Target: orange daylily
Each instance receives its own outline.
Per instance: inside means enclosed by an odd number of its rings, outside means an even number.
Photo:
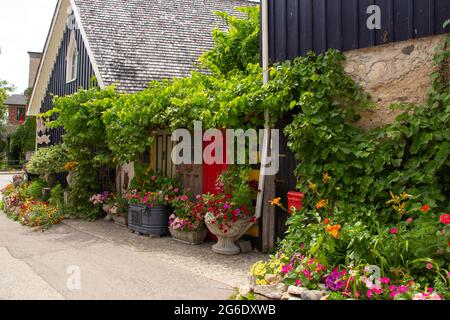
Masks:
[[[322,209],[326,207],[327,207],[328,203],[328,200],[324,199],[322,199],[315,205],[316,209]]]
[[[326,228],[326,230],[332,237],[337,238],[339,237],[339,230],[341,229],[341,225],[339,224],[335,225],[328,225]]]
[[[277,198],[272,199],[274,200],[269,201],[272,206],[279,206],[281,205],[280,201],[281,203],[281,198],[279,197]]]

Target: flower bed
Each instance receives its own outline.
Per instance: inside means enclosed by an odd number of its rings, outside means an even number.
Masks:
[[[31,227],[41,227],[48,228],[62,221],[63,217],[61,207],[62,200],[58,198],[62,195],[58,192],[61,187],[55,187],[52,191],[49,201],[44,201],[42,194],[44,183],[37,181],[29,183],[14,177],[14,183],[7,186],[0,191],[3,196],[2,204],[2,208],[11,219],[18,221],[23,225]]]
[[[344,204],[333,201],[327,192],[334,183],[331,174],[323,173],[323,186],[310,181],[306,206],[300,210],[291,210],[286,237],[279,244],[278,252],[267,262],[260,261],[250,269],[255,281],[255,292],[262,291],[259,287],[272,286],[281,283],[285,286],[286,295],[293,291],[316,290],[323,291],[324,299],[402,300],[406,299],[421,300],[441,300],[450,298],[450,214],[433,210],[433,203],[426,203],[419,198],[406,193],[397,195],[391,192],[385,207],[371,210],[363,208],[356,210],[346,208]],[[286,210],[277,198],[270,202]]]

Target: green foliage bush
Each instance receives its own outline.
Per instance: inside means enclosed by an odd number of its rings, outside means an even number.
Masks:
[[[330,172],[334,178],[334,191],[330,195],[331,199],[345,205],[376,207],[381,203],[390,190],[396,193],[408,192],[420,197],[434,208],[449,209],[448,205],[450,161],[450,131],[449,127],[450,115],[450,88],[448,76],[439,72],[433,74],[434,83],[427,104],[416,106],[403,106],[406,110],[392,124],[367,132],[355,126],[358,108],[368,106],[367,100],[358,86],[343,72],[343,55],[334,50],[318,56],[312,54],[280,67],[281,72],[276,75],[272,91],[280,93],[280,97],[291,110],[295,111],[292,123],[284,130],[289,140],[289,146],[300,163],[295,171],[298,181],[298,189],[308,193],[308,183],[320,181],[324,172]],[[437,54],[436,58],[437,68],[448,59],[449,51],[444,51]]]
[[[52,188],[50,194],[49,203],[53,206],[57,207],[58,208],[63,208],[64,204],[64,191],[63,187],[59,184],[58,184]]]
[[[43,181],[39,180],[33,180],[26,190],[26,192],[27,196],[33,198],[31,199],[39,200],[43,200],[43,190],[46,186],[46,185]]]
[[[26,166],[27,171],[32,174],[41,175],[55,173],[60,173],[65,171],[64,166],[68,160],[68,152],[65,144],[59,144],[61,145],[56,145],[39,149],[35,152]]]
[[[32,116],[26,118],[25,123],[19,126],[16,130],[11,136],[10,145],[10,149],[15,151],[14,153],[19,154],[20,159],[25,159],[25,155],[27,151],[34,151],[36,146],[36,118]]]

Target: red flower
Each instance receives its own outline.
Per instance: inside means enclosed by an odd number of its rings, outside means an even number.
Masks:
[[[330,219],[328,218],[327,217],[324,221],[325,224],[329,224],[330,223]]]
[[[390,234],[397,234],[398,233],[398,229],[394,227],[395,228],[391,228],[390,230]]]
[[[422,206],[420,210],[424,212],[428,212],[430,210],[430,206],[429,205],[426,205]]]
[[[440,217],[440,222],[444,224],[450,224],[450,214],[442,214]]]

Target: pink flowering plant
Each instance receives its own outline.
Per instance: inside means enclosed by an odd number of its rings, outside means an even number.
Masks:
[[[107,191],[103,191],[105,192],[99,194],[95,194],[90,197],[89,202],[93,204],[95,206],[103,205],[104,204],[109,204],[109,202],[115,198],[114,194]]]
[[[149,169],[144,175],[138,175],[134,177],[130,185],[126,194],[126,198],[130,204],[142,204],[152,206],[163,205],[167,206],[172,204],[172,201],[183,193],[181,183],[178,179],[166,177],[160,173],[156,173]]]
[[[189,232],[194,232],[202,230],[205,228],[204,217],[205,211],[203,207],[203,203],[200,196],[197,196],[196,201],[191,201],[187,195],[183,195],[175,198],[172,202],[173,213],[169,219],[169,225],[172,229],[177,230]]]
[[[317,258],[300,255],[295,254],[290,258],[288,263],[283,266],[281,272],[284,276],[284,283],[288,285],[292,285],[304,287],[310,289],[319,289],[319,284],[323,284],[325,280],[325,276],[327,272],[327,267],[321,264]]]

